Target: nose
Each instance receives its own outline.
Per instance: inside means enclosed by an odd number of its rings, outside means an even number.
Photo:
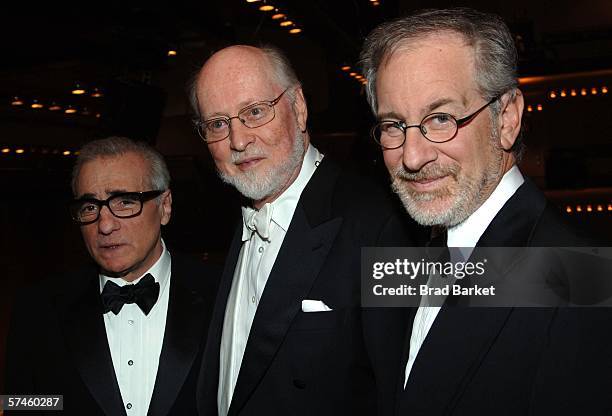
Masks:
[[[104,235],[108,235],[120,228],[120,223],[119,219],[112,214],[107,206],[102,206],[97,224],[99,233]]]
[[[436,160],[438,156],[438,153],[435,144],[426,139],[422,134],[419,128],[415,126],[417,128],[408,128],[405,133],[406,135],[406,139],[403,145],[402,150],[403,163],[406,169],[411,172],[417,172],[429,163]]]
[[[230,120],[230,135],[229,133],[230,148],[235,151],[241,152],[244,151],[249,144],[255,141],[254,129],[251,129],[243,125],[243,123],[236,117],[234,118],[237,120]]]

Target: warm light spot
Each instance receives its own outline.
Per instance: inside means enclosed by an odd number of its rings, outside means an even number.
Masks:
[[[560,94],[561,97],[566,97],[567,95],[565,90],[562,90]]]
[[[345,71],[349,71],[351,68],[350,66],[346,65],[344,66],[343,67],[342,65],[341,70]]]
[[[260,1],[261,0],[246,0],[247,3],[252,3]]]
[[[556,98],[557,96],[555,91],[551,91],[549,94],[549,97],[552,99]]]
[[[360,80],[364,79],[363,78],[363,76],[361,75],[357,75],[356,74],[355,79]]]
[[[608,211],[612,211],[612,204],[608,204],[607,209]]]
[[[587,210],[588,212],[592,212],[592,206],[591,205],[587,205]]]
[[[177,51],[175,50],[168,50],[167,55],[167,56],[172,57],[170,56],[175,56],[177,55]]]
[[[64,110],[65,114],[73,114],[77,112],[78,111],[74,108],[70,106]]]
[[[351,72],[348,74],[352,77],[356,76],[358,74],[355,72]]]
[[[50,107],[48,109],[51,111],[56,111],[61,110],[61,106],[57,105],[56,103],[52,103]]]
[[[101,118],[101,114],[100,113],[96,113],[95,117],[97,118]]]
[[[572,213],[572,208],[569,206],[566,207],[566,212],[568,213]]]
[[[70,152],[72,151],[66,150],[62,153],[64,156],[68,156],[72,153]]]
[[[0,151],[5,154],[10,152],[10,148],[4,148]]]
[[[373,1],[372,4],[373,6],[377,6],[380,5],[379,1]]]
[[[607,87],[605,86],[604,85],[601,89],[601,92],[604,94],[606,94],[608,91]]]
[[[25,151],[26,150],[19,148],[21,149],[17,149],[16,148],[15,153],[19,154],[23,154]]]
[[[94,90],[92,94],[91,93],[91,97],[98,98],[102,97],[103,95],[101,91],[97,88],[94,88]]]
[[[277,20],[282,19],[286,17],[286,15],[282,13],[277,13],[273,15],[270,17],[274,20]]]
[[[24,104],[24,103],[19,97],[15,96],[11,103],[11,105],[16,106],[20,106]]]
[[[575,97],[577,94],[575,89],[573,89],[570,91],[570,95],[573,97]]]
[[[274,10],[274,6],[265,4],[264,4],[258,8],[260,9],[258,10],[266,12]]]
[[[532,106],[530,105],[527,106],[527,111],[530,112],[534,111],[533,110]]]
[[[302,32],[302,29],[298,28],[294,28],[288,31],[290,32],[288,33],[293,34],[298,34]]]
[[[538,104],[537,106],[537,110],[540,111],[542,111],[543,107],[541,104]]]
[[[70,92],[75,95],[81,95],[85,93],[86,92],[85,89],[84,89],[77,84],[77,86]]]
[[[582,96],[586,96],[587,94],[587,92],[585,88],[582,88],[581,90],[581,94]]]
[[[593,87],[591,90],[591,94],[594,95],[596,95],[598,93],[597,88]]]
[[[597,210],[598,212],[602,212],[603,210],[603,209],[602,205],[597,205]]]
[[[280,22],[280,26],[283,27],[285,27],[293,25],[293,22],[290,20],[287,20]]]
[[[33,109],[40,109],[44,107],[45,106],[37,101],[39,100],[33,100],[33,104],[32,102],[31,107]]]
[[[578,212],[582,212],[582,208],[581,205],[579,205],[576,207],[576,211]]]

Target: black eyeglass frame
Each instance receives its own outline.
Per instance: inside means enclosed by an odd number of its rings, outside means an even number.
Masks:
[[[500,94],[489,101],[481,107],[469,115],[460,119],[455,118],[454,116],[448,113],[440,112],[435,112],[424,116],[420,123],[416,125],[407,125],[405,121],[385,120],[381,120],[372,127],[371,131],[371,135],[375,142],[385,150],[390,150],[397,149],[403,146],[406,140],[406,133],[409,128],[418,128],[424,138],[433,143],[445,143],[454,139],[457,135],[460,128],[466,125],[479,115],[484,110],[503,96],[503,94]],[[438,115],[443,115],[452,118],[455,122],[456,127],[455,132],[450,138],[440,141],[433,140],[427,137],[424,131],[423,122],[433,116],[437,116]],[[377,128],[384,123],[391,123],[403,131],[403,141],[398,146],[392,147],[384,146],[376,137],[375,133]]]
[[[139,216],[142,212],[144,203],[157,197],[163,194],[167,190],[151,190],[153,191],[135,192],[125,192],[117,193],[104,200],[99,200],[95,198],[82,198],[76,199],[70,202],[69,207],[72,219],[79,225],[87,225],[98,221],[102,209],[105,205],[115,217],[124,219]],[[125,216],[117,215],[110,206],[110,201],[119,198],[125,198],[127,195],[140,202],[140,210],[136,213]],[[78,218],[78,208],[84,203],[91,203],[96,205],[98,209],[96,218],[90,221],[80,221]]]
[[[199,120],[193,121],[198,134],[203,141],[208,144],[224,140],[231,134],[231,120],[238,119],[246,127],[252,129],[261,127],[273,121],[276,114],[275,109],[275,105],[278,104],[283,96],[291,87],[287,87],[278,97],[272,100],[263,100],[252,103],[239,110],[237,115],[229,117],[227,116],[219,116],[204,120]],[[244,120],[240,118],[240,114],[244,112],[244,111],[262,104],[270,106],[272,110],[272,118],[263,124],[253,127],[246,125]],[[227,135],[223,138],[212,140],[208,140],[202,130],[204,126],[218,120],[225,120],[228,126]]]

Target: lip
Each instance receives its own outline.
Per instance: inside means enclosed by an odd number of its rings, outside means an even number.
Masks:
[[[124,247],[126,245],[122,243],[104,243],[106,244],[101,244],[97,247],[101,250],[108,252],[113,252]]]
[[[238,168],[243,171],[251,169],[257,165],[260,161],[264,159],[263,157],[249,157],[235,163]]]
[[[423,192],[430,191],[437,188],[437,187],[441,186],[442,182],[449,176],[447,175],[435,178],[430,178],[422,180],[414,181],[416,180],[407,181],[416,191]]]

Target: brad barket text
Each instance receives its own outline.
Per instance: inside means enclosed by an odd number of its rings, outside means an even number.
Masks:
[[[463,287],[457,284],[449,285],[442,287],[430,287],[426,284],[422,284],[417,287],[404,284],[397,287],[384,287],[381,285],[373,285],[373,294],[377,296],[448,296],[452,295],[459,296],[495,296],[495,286],[481,287],[477,285],[471,287]]]

